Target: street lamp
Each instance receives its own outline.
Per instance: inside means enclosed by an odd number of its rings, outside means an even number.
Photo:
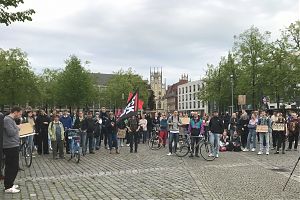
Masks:
[[[233,89],[234,85],[233,78],[235,76],[231,75],[230,74],[231,86],[231,94],[232,92],[231,97],[231,115],[234,111],[233,98],[234,95],[233,94]]]

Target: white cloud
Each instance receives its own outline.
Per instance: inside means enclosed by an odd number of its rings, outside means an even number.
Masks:
[[[188,73],[193,80],[203,75],[207,63],[217,63],[221,56],[225,56],[227,51],[231,49],[233,44],[233,35],[237,35],[252,25],[259,27],[263,31],[271,31],[276,37],[280,34],[279,30],[300,18],[296,0],[244,0],[240,1],[234,0],[187,0],[183,1],[177,0],[164,1],[160,0],[91,0],[87,1],[77,0],[45,0],[41,1],[31,0],[25,0],[25,4],[19,9],[32,8],[37,12],[33,18],[33,22],[15,23],[8,27],[1,27],[0,38],[1,47],[8,48],[20,47],[29,54],[30,60],[34,68],[39,72],[43,66],[57,68],[64,66],[64,61],[69,55],[74,54],[85,60],[92,61],[88,68],[92,71],[107,73],[123,68],[132,67],[146,78],[149,76],[149,68],[155,66],[162,67],[168,83],[176,82],[182,73]]]

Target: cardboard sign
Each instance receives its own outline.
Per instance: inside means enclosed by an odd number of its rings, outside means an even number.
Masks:
[[[272,129],[275,131],[285,131],[285,124],[283,123],[275,123],[272,125]]]
[[[238,105],[246,105],[246,95],[238,95]]]
[[[270,132],[268,130],[268,126],[266,125],[257,125],[256,132],[261,133],[265,133]]]
[[[118,138],[122,139],[126,137],[126,129],[119,129],[117,134],[117,138]]]
[[[29,123],[26,123],[18,125],[20,126],[20,130],[19,135],[22,136],[33,133],[33,126]]]
[[[186,117],[182,118],[181,117],[181,121],[183,125],[187,125],[190,124],[190,118]]]

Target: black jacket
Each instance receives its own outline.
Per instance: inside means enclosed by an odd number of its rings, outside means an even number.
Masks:
[[[116,134],[117,132],[117,126],[115,118],[111,119],[110,118],[107,120],[107,124],[106,126],[108,130],[108,133],[111,134]]]
[[[222,134],[224,130],[224,125],[222,120],[218,117],[213,117],[210,119],[209,126],[209,130],[213,133]]]
[[[86,118],[83,123],[82,125],[82,129],[87,131],[87,133],[93,133],[95,130],[95,122],[93,118]]]
[[[50,117],[49,117],[46,115],[39,115],[36,120],[36,129],[38,133],[48,133],[48,127],[50,123]],[[48,122],[48,124],[44,124],[44,122]]]

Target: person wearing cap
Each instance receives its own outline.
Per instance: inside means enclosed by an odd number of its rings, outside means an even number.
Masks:
[[[224,125],[222,120],[221,120],[217,111],[214,111],[213,116],[210,120],[209,125],[209,132],[210,130],[209,136],[209,140],[210,142],[213,146],[214,147],[212,151],[214,155],[210,154],[210,156],[215,156],[217,159],[219,156],[219,150],[220,138],[224,130]]]

